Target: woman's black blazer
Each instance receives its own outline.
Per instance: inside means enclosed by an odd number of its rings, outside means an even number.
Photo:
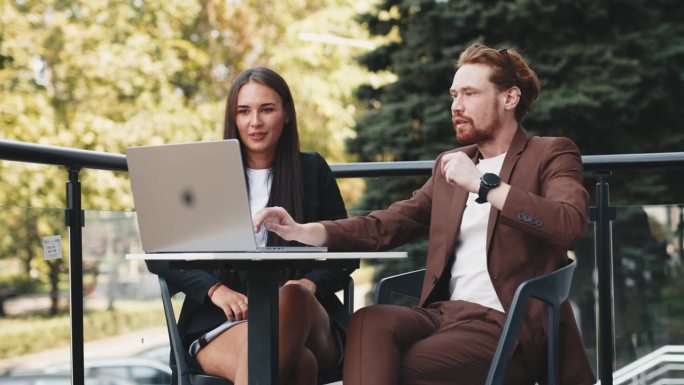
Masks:
[[[170,284],[184,293],[186,297],[179,317],[178,326],[186,350],[192,342],[202,334],[215,328],[227,319],[223,311],[211,302],[207,294],[210,287],[219,282],[223,282],[234,290],[246,293],[245,272],[239,271],[221,271],[208,269],[182,270],[171,269],[168,261],[146,261],[149,271],[162,277]],[[346,218],[347,213],[335,179],[329,166],[320,154],[311,152],[301,153],[301,162],[304,186],[305,222]],[[318,286],[316,295],[333,319],[335,314],[340,314],[341,303],[334,294],[344,286],[351,272],[340,269],[314,269],[316,270],[293,271],[282,277],[282,284],[287,279],[308,278]],[[336,323],[346,330],[346,320],[335,319]]]

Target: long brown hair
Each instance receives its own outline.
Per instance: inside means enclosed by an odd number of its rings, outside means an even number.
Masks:
[[[233,83],[227,100],[224,127],[224,139],[238,139],[241,146],[243,160],[245,160],[246,151],[236,125],[237,105],[237,98],[240,90],[246,83],[255,82],[270,88],[279,95],[288,119],[284,126],[276,147],[276,151],[271,171],[272,175],[272,182],[268,206],[280,206],[286,209],[297,222],[302,222],[304,218],[303,180],[300,156],[300,148],[295,107],[290,90],[285,80],[276,72],[266,67],[255,67],[241,72]],[[286,242],[269,231],[268,245],[282,245]]]
[[[532,108],[540,92],[540,82],[536,74],[528,65],[520,54],[515,49],[501,49],[497,50],[480,43],[474,43],[462,52],[458,61],[458,67],[468,64],[483,64],[489,66],[492,70],[490,81],[502,90],[516,86],[521,90],[520,100],[515,110],[515,118],[519,123]]]

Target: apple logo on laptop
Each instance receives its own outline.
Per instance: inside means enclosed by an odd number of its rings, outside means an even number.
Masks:
[[[185,206],[189,207],[193,206],[195,201],[194,194],[190,188],[187,188],[182,191],[181,198],[181,200]]]

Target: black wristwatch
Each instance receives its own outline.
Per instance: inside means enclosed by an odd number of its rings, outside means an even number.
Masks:
[[[498,175],[491,173],[486,173],[480,178],[481,184],[480,182],[480,187],[478,193],[478,198],[474,199],[478,203],[483,203],[487,202],[487,197],[488,193],[491,189],[495,188],[500,185],[500,178]]]

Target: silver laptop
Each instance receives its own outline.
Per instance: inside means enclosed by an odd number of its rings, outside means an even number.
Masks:
[[[326,247],[273,247],[259,248],[256,243],[239,143],[234,139],[228,140],[152,146],[132,147],[127,149],[126,154],[134,201],[143,249],[146,253],[210,252],[285,252],[326,251]]]

